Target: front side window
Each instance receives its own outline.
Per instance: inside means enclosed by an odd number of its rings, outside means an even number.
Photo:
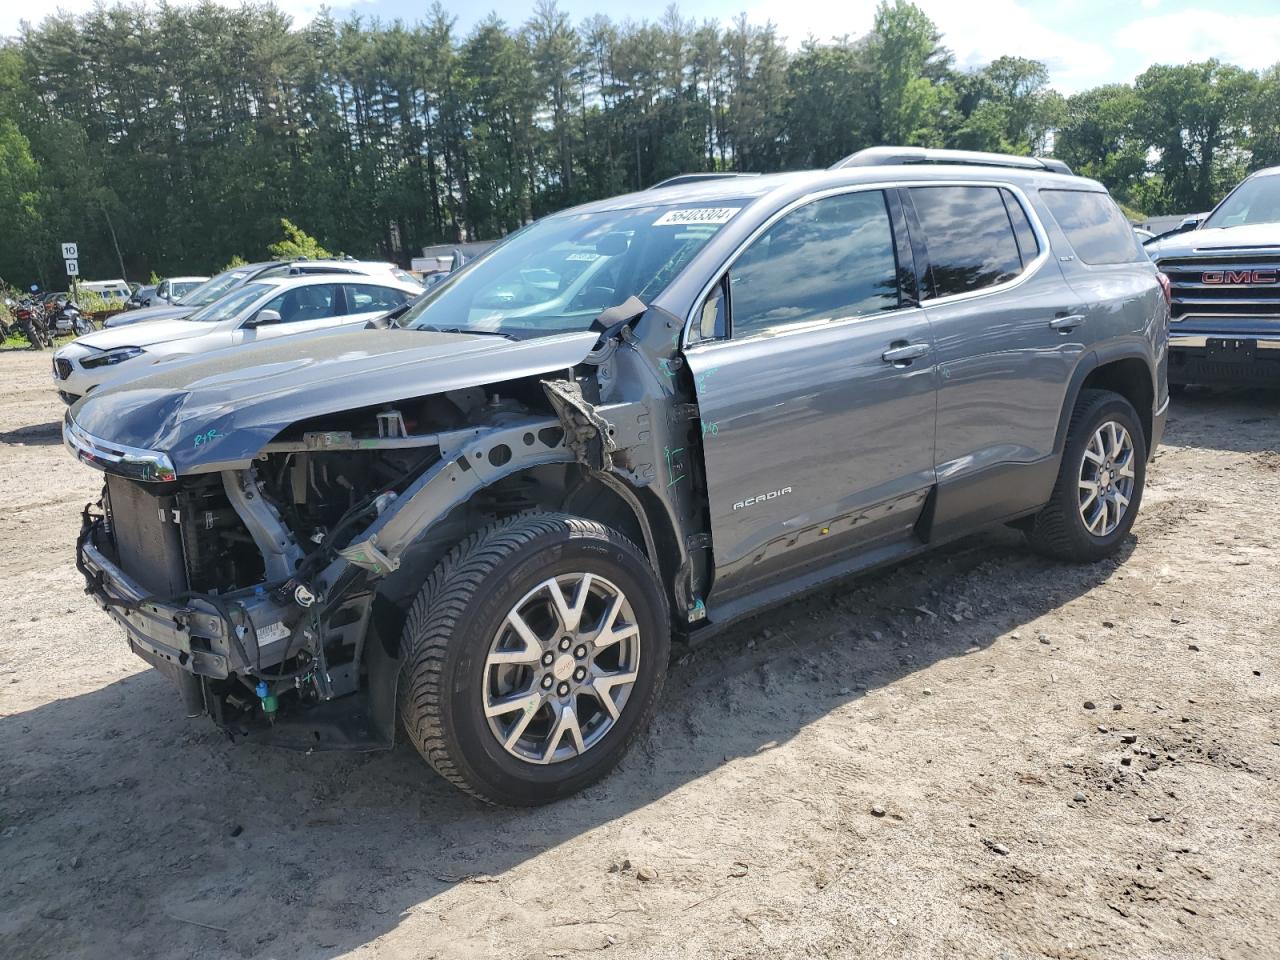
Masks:
[[[1113,200],[1106,193],[1070,190],[1042,189],[1040,195],[1063,231],[1079,259],[1090,265],[1125,263],[1146,258],[1131,228]]]
[[[729,270],[732,335],[738,338],[793,325],[835,321],[899,308],[900,303],[893,233],[883,191],[866,191],[819,199],[788,213],[755,240]]]
[[[311,284],[290,289],[273,298],[263,305],[261,310],[273,310],[280,314],[280,323],[296,323],[330,318],[336,315],[338,302],[336,286],[331,284]]]
[[[729,199],[712,202],[651,204],[641,207],[562,214],[548,217],[507,238],[490,252],[450,275],[449,280],[436,286],[406,313],[400,324],[411,329],[453,330],[501,333],[518,339],[588,329],[601,313],[634,297],[647,304],[666,288],[713,235],[736,216],[747,200]]]
[[[928,251],[930,276],[926,283],[930,296],[936,298],[977,291],[1015,278],[1024,268],[1011,221],[999,188],[991,186],[928,186],[910,188],[910,195],[920,221]]]

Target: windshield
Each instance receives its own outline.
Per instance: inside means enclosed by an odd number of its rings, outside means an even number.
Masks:
[[[490,253],[439,285],[407,312],[400,324],[410,328],[494,332],[518,338],[585,330],[601,312],[634,296],[647,303],[667,286],[706,242],[743,207],[744,199],[705,204],[661,205],[593,213],[568,214],[549,217],[515,234]]]
[[[239,314],[252,303],[263,295],[274,289],[274,285],[262,283],[250,283],[228,293],[221,298],[186,317],[187,321],[215,323],[231,319]]]
[[[184,296],[200,285],[200,281],[183,281],[171,283],[170,289],[175,302],[180,302]]]
[[[1270,175],[1256,177],[1243,183],[1225,199],[1216,211],[1209,217],[1204,226],[1209,229],[1254,224],[1280,222],[1280,176]]]
[[[247,271],[238,269],[226,271],[199,285],[173,302],[189,306],[203,306],[211,303],[216,300],[229,290],[241,284],[249,275]]]

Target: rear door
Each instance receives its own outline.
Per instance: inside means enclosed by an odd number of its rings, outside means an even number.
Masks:
[[[934,333],[939,371],[937,457],[939,490],[935,513],[936,533],[946,535],[951,529],[996,520],[1046,501],[1057,473],[1052,450],[1071,375],[1088,341],[1089,329],[1082,301],[1066,283],[1051,252],[1044,227],[1022,190],[1007,185],[968,183],[911,186],[903,191],[913,226],[913,237],[923,243],[922,267],[923,303]]]
[[[917,306],[904,220],[896,203],[877,189],[835,194],[802,202],[761,231],[733,260],[698,311],[697,344],[685,349],[700,408],[703,456],[708,483],[716,573],[713,599],[733,598],[766,581],[892,540],[908,538],[932,483],[936,402],[933,349],[927,317]]]

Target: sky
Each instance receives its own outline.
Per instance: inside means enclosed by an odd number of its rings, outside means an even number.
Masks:
[[[1067,94],[1108,82],[1128,82],[1153,63],[1178,63],[1215,57],[1254,70],[1280,61],[1280,0],[1034,0],[915,0],[939,26],[960,67],[979,66],[1004,53],[1039,59],[1048,65],[1054,87]],[[810,37],[823,41],[840,35],[860,36],[870,29],[877,0],[681,0],[678,10],[685,19],[727,21],[743,11],[754,24],[772,20],[792,48]],[[413,21],[425,16],[429,0],[328,0],[333,15]],[[95,0],[13,0],[0,5],[0,34],[15,34],[21,19],[36,21],[58,9],[77,13],[90,9]],[[512,25],[526,21],[535,0],[493,0],[456,4],[444,2],[457,11],[458,26],[463,34],[492,11]],[[661,4],[638,8],[596,0],[559,0],[560,6],[575,22],[601,12],[617,20],[661,15]],[[275,0],[300,23],[314,15],[322,0]],[[218,0],[235,6],[238,0]]]

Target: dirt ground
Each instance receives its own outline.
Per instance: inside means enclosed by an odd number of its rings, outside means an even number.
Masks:
[[[444,784],[407,745],[375,755],[302,755],[228,742],[205,722],[185,720],[175,692],[127,651],[120,632],[83,594],[71,553],[81,505],[95,494],[98,476],[69,459],[58,438],[61,405],[48,385],[49,354],[0,353],[0,569],[5,597],[0,636],[0,957],[533,958],[608,954],[625,958],[1280,958],[1280,588],[1280,395],[1194,392],[1176,404],[1133,537],[1116,563],[1068,567],[1033,557],[1010,531],[973,538],[932,557],[828,590],[750,621],[673,663],[656,727],[604,783],[553,807],[520,812],[480,806]]]

